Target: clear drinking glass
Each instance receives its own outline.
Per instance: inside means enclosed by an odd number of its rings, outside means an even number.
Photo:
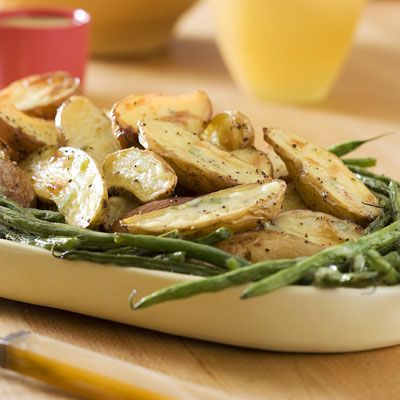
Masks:
[[[212,0],[216,12],[217,30],[217,40],[224,59],[233,78],[239,85],[262,99],[285,102],[306,103],[316,102],[326,97],[335,81],[345,60],[351,44],[354,30],[365,0]]]

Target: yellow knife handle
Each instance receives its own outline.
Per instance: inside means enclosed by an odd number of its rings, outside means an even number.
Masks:
[[[0,366],[58,387],[85,399],[128,400],[219,400],[228,399],[224,395],[208,388],[182,381],[154,371],[132,364],[128,363],[46,337],[28,332],[19,332],[0,340]]]

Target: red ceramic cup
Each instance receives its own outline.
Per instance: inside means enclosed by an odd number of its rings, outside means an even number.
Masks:
[[[88,58],[90,15],[82,9],[68,10],[60,9],[38,8],[33,9],[23,8],[21,9],[0,11],[0,89],[11,82],[29,75],[62,70],[67,71],[83,80],[86,63]]]

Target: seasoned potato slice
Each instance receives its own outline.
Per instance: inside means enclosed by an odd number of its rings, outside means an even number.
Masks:
[[[25,155],[30,153],[45,145],[57,145],[61,139],[53,121],[50,121],[39,118],[29,116],[18,110],[12,105],[0,101],[0,141],[5,144],[8,148]]]
[[[272,176],[273,173],[272,164],[266,154],[252,146],[246,148],[235,150],[231,152],[234,156],[247,163],[254,166],[257,170],[265,172],[268,176]]]
[[[298,193],[294,184],[294,183],[290,182],[288,184],[287,182],[287,187],[285,196],[284,200],[282,204],[282,211],[299,210],[307,210],[308,208]]]
[[[162,234],[175,229],[188,236],[195,236],[205,234],[223,226],[229,228],[234,232],[249,230],[270,219],[279,211],[284,195],[286,184],[282,181],[275,181],[271,182],[247,184],[213,193],[192,200],[178,206],[174,206],[140,215],[136,215],[123,220],[122,224],[132,233],[153,234]]]
[[[254,263],[261,261],[277,259],[287,259],[310,256],[324,249],[326,246],[316,244],[296,236],[281,232],[271,231],[256,231],[250,232],[237,233],[230,238],[218,243],[217,247],[225,251],[244,258]]]
[[[359,238],[363,234],[363,229],[358,225],[347,220],[342,220],[325,213],[306,210],[293,210],[278,214],[271,220],[271,229],[277,229],[284,232],[301,238],[316,244],[325,245],[334,245],[342,242]]]
[[[132,147],[128,149],[118,151],[108,155],[104,163],[103,168],[105,179],[109,189],[121,189],[133,195],[141,202],[146,203],[158,199],[169,197],[173,192],[177,183],[177,177],[174,171],[163,159],[153,152]]]
[[[30,175],[36,192],[42,199],[54,202],[69,224],[84,227],[96,227],[102,223],[106,215],[107,209],[107,189],[96,162],[86,153],[80,149],[68,147],[62,147],[58,149],[48,149],[24,161],[23,166]]]
[[[181,185],[197,193],[207,193],[241,184],[252,183],[268,179],[268,175],[246,163],[240,160],[228,152],[219,149],[208,142],[201,140],[194,134],[171,123],[152,119],[144,119],[140,125],[139,130],[139,140],[143,147],[157,153],[169,163],[175,171]]]
[[[164,95],[156,93],[140,95],[132,95],[120,101],[113,106],[111,113],[113,124],[114,133],[120,142],[122,148],[129,147],[137,144],[138,126],[137,128],[138,121],[145,117],[153,118],[166,121],[177,124],[189,131],[195,133],[199,133],[203,131],[212,115],[212,107],[211,102],[207,95],[201,91],[196,91],[192,93],[181,95]]]
[[[285,179],[289,178],[289,173],[285,164],[283,161],[274,150],[272,146],[268,143],[264,143],[262,151],[266,154],[270,161],[271,162],[273,171],[272,176],[275,179]]]
[[[331,153],[294,135],[286,133],[283,130],[264,128],[265,140],[272,145],[277,153],[284,161],[300,195],[309,208],[325,212],[344,219],[348,218],[364,226],[377,217],[382,212],[378,206],[378,200],[369,190],[343,163],[338,157]]]
[[[137,207],[133,208],[112,225],[110,229],[111,232],[128,232],[127,228],[123,226],[119,223],[123,220],[135,215],[139,215],[151,212],[152,211],[160,210],[172,206],[176,206],[185,203],[195,198],[193,197],[173,197],[166,199],[160,200],[156,200],[149,203],[144,204]]]
[[[80,92],[80,83],[79,78],[73,77],[68,72],[59,71],[47,73],[40,75],[32,75],[12,83],[4,89],[0,91],[0,101],[4,101],[13,105],[19,110],[32,116],[48,119],[54,119],[58,107],[71,96]]]
[[[34,206],[36,198],[33,186],[21,169],[12,162],[0,159],[0,192],[7,197],[13,200],[24,207],[30,207]]]
[[[102,225],[106,231],[109,231],[115,223],[118,223],[119,219],[126,215],[132,209],[139,206],[139,204],[132,200],[125,197],[117,196],[111,196],[108,200],[107,213],[105,217],[104,221]]]
[[[36,195],[42,202],[53,203],[52,196],[52,192],[47,182],[52,181],[51,172],[48,168],[49,161],[57,150],[57,146],[46,146],[31,154],[20,163],[17,165],[22,169],[33,185]]]
[[[94,159],[101,168],[107,155],[120,149],[118,142],[113,134],[109,118],[87,98],[82,96],[74,96],[69,99],[59,108],[55,119],[56,127],[65,139],[68,146],[82,149]]]
[[[231,151],[246,148],[253,145],[254,141],[254,130],[250,121],[245,115],[237,111],[224,111],[214,116],[203,132],[199,133],[201,138],[208,141],[223,150]]]

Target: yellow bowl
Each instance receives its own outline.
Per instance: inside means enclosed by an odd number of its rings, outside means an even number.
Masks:
[[[105,0],[59,0],[55,2],[51,0],[0,0],[0,9],[23,7],[54,7],[83,8],[91,14],[92,18],[91,45],[92,53],[96,55],[119,56],[140,56],[156,52],[166,47],[171,37],[173,27],[179,16],[197,0],[115,0],[111,1]]]

